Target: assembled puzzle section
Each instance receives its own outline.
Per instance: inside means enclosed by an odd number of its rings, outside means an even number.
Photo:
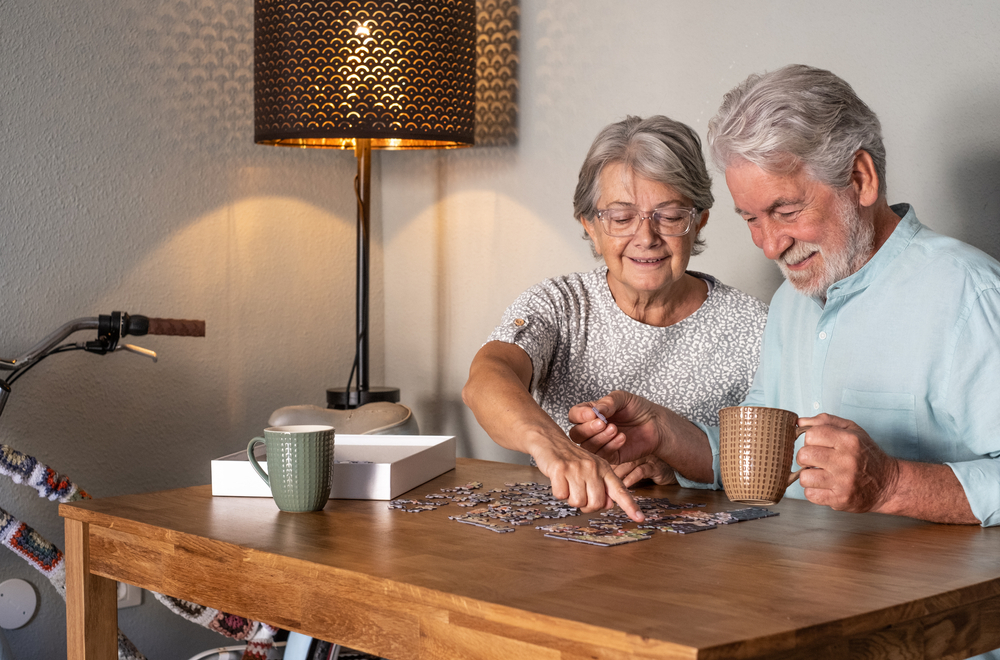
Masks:
[[[349,435],[335,436],[334,471],[331,488],[331,499],[356,499],[389,500],[454,468],[456,447],[455,436]],[[244,450],[211,461],[212,493],[216,496],[271,497],[269,488],[253,469]],[[255,457],[266,473],[266,455],[263,443],[255,447]]]
[[[652,538],[656,531],[687,534],[715,529],[719,526],[779,515],[767,509],[752,507],[713,513],[695,510],[706,505],[693,503],[675,504],[668,499],[636,496],[635,500],[646,520],[636,525],[619,506],[601,513],[599,518],[590,518],[586,527],[565,522],[536,525],[535,529],[542,531],[546,537],[608,547],[631,543]],[[463,486],[441,489],[441,494],[428,494],[422,499],[399,499],[389,502],[389,508],[411,513],[432,511],[452,503],[460,507],[477,507],[466,512],[448,516],[450,520],[486,529],[498,533],[515,532],[515,526],[526,526],[545,519],[560,519],[579,516],[579,510],[554,497],[549,486],[533,483],[506,483],[505,487],[482,491],[483,483],[471,482]]]

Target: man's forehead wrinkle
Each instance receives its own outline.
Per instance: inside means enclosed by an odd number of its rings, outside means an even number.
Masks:
[[[789,205],[794,205],[802,203],[803,199],[799,198],[779,197],[766,207],[765,213],[769,214],[774,212],[778,208]],[[738,215],[754,215],[751,212],[743,210],[737,205],[733,208]]]
[[[801,203],[802,199],[799,197],[794,198],[784,197],[779,197],[772,202],[766,209],[770,213],[783,206],[794,205]]]

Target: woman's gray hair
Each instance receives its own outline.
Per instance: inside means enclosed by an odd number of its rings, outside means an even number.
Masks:
[[[711,181],[702,152],[700,139],[690,127],[661,115],[644,118],[632,116],[607,126],[596,137],[581,168],[574,198],[574,216],[592,221],[596,218],[598,201],[601,195],[600,184],[601,173],[608,164],[621,162],[626,170],[639,177],[670,186],[692,201],[698,210],[709,210],[715,201],[711,191]],[[699,254],[704,248],[704,241],[699,237],[693,246],[692,255]]]
[[[855,155],[859,149],[871,155],[879,180],[879,195],[886,195],[886,154],[879,120],[875,114],[856,94],[849,84],[829,71],[803,65],[790,65],[772,72],[752,75],[725,95],[720,110],[708,123],[708,140],[713,162],[723,171],[737,160],[746,160],[771,173],[788,173],[802,163],[817,181],[841,190],[850,185]]]

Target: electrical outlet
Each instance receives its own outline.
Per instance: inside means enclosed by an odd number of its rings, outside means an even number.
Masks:
[[[136,586],[125,583],[117,582],[117,607],[120,609],[137,606],[141,604],[141,599],[142,589]]]

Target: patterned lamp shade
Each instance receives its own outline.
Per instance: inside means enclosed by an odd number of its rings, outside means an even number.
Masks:
[[[452,148],[472,145],[474,139],[476,104],[476,0],[377,1],[373,0],[255,0],[254,64],[255,142],[264,144],[352,149],[357,138],[370,139],[372,149]]]

